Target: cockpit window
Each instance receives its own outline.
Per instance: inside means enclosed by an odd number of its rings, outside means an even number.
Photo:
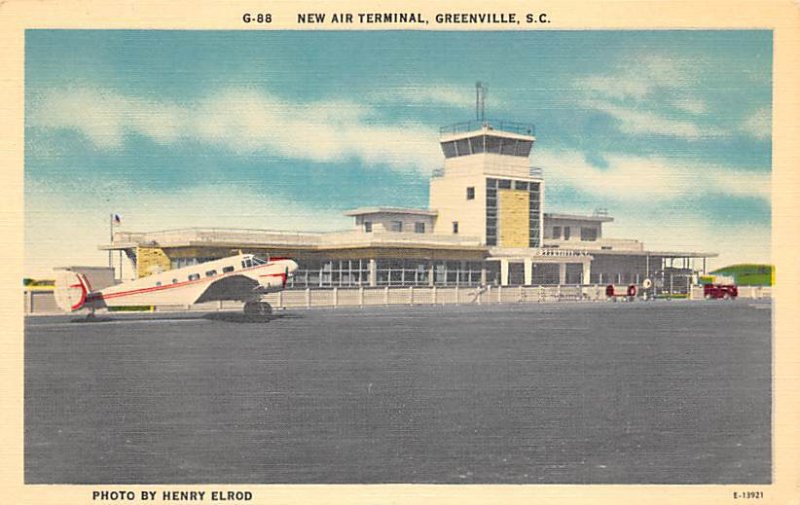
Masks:
[[[267,262],[256,257],[253,257],[252,260],[253,264],[256,265],[262,265],[266,263]]]

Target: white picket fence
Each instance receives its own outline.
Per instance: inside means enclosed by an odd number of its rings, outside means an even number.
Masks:
[[[607,301],[604,285],[566,285],[562,286],[513,286],[509,287],[489,286],[480,288],[470,287],[410,287],[289,289],[268,295],[266,299],[275,309],[298,308],[324,308],[417,305],[483,304],[504,304],[537,303],[569,301]],[[52,292],[25,291],[25,314],[50,314],[59,312],[54,302]],[[154,311],[204,311],[241,310],[241,302],[209,302],[188,306],[157,306]],[[771,287],[739,287],[739,298],[771,298]],[[703,299],[703,286],[692,288],[691,299]]]

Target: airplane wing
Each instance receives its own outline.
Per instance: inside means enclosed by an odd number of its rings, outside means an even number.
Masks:
[[[234,275],[221,278],[211,283],[198,299],[193,303],[200,303],[212,301],[227,300],[233,300],[246,301],[252,299],[257,293],[260,286],[259,282],[245,275]]]

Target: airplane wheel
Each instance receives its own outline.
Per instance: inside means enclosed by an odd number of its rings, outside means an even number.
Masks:
[[[272,308],[270,304],[265,302],[246,302],[243,309],[245,315],[252,316],[259,316],[268,315],[272,313]]]

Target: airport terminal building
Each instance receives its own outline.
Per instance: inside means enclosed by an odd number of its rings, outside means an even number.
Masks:
[[[441,128],[439,140],[444,157],[443,167],[433,172],[430,182],[429,209],[382,207],[358,208],[345,213],[353,218],[352,230],[319,233],[246,229],[192,228],[139,233],[116,232],[111,243],[100,245],[101,250],[118,251],[132,261],[137,277],[228,256],[239,251],[270,257],[292,257],[301,267],[288,287],[467,286],[498,285],[637,284],[648,278],[672,291],[672,284],[687,285],[686,278],[705,269],[705,259],[717,254],[685,251],[650,251],[638,240],[605,238],[603,224],[614,221],[606,212],[596,211],[591,215],[576,215],[545,212],[546,185],[543,170],[531,166],[529,157],[536,139],[533,125],[491,120],[461,123]]]

